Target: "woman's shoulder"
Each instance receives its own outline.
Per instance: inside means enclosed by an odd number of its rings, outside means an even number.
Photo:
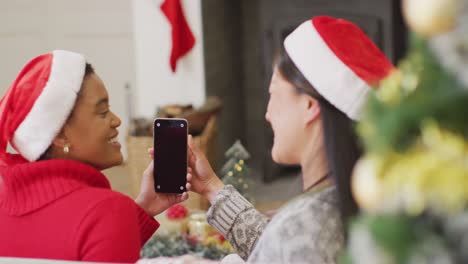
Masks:
[[[77,229],[90,228],[99,224],[114,226],[129,222],[133,223],[137,223],[138,219],[138,213],[136,205],[134,201],[128,197],[124,195],[108,189],[89,187],[85,187],[76,190],[66,195],[59,198],[39,212],[42,214],[61,215],[60,220],[57,220],[58,223],[65,222],[73,229]]]
[[[271,257],[261,252],[276,252],[275,260],[281,259],[283,263],[332,263],[343,246],[344,240],[342,225],[336,197],[336,189],[331,187],[316,193],[304,193],[283,207],[273,218],[265,230],[258,244],[258,249],[255,250],[253,258],[260,261],[266,261]]]
[[[280,209],[279,213],[287,215],[294,212],[306,214],[316,215],[321,212],[339,212],[338,207],[338,196],[336,186],[330,186],[319,191],[311,192],[307,192],[300,195],[288,203]]]
[[[76,190],[68,196],[69,197],[64,198],[78,204],[76,205],[85,209],[89,209],[108,206],[135,207],[135,202],[129,197],[121,193],[108,189],[92,187],[87,187]]]
[[[107,189],[89,187],[78,190],[74,192],[68,197],[64,197],[64,199],[61,203],[69,208],[64,210],[71,210],[73,213],[74,220],[82,228],[91,228],[99,223],[105,225],[116,227],[120,226],[124,223],[127,225],[136,225],[138,221],[138,209],[136,203],[129,197],[117,192]]]
[[[308,239],[320,239],[319,236],[334,236],[342,233],[342,228],[341,217],[337,201],[336,187],[329,187],[319,192],[313,193],[304,193],[282,208],[273,218],[267,228],[274,231],[278,235],[283,238],[292,239],[302,234],[307,234]]]

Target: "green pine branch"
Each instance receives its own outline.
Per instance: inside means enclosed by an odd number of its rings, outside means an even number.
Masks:
[[[371,95],[364,116],[363,123],[372,129],[367,129],[370,133],[360,130],[366,148],[372,152],[382,153],[388,150],[405,151],[421,134],[421,129],[423,124],[429,121],[435,121],[441,128],[463,136],[468,139],[468,89],[462,86],[453,76],[443,69],[431,53],[425,41],[414,37],[413,46],[407,59],[400,64],[400,70],[402,74],[402,81],[398,83],[399,87],[381,87],[385,89],[397,89],[396,100],[389,103],[381,99],[378,92]],[[414,88],[408,89],[408,79],[413,80],[417,83]]]

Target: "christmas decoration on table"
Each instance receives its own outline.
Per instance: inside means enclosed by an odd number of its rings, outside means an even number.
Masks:
[[[196,212],[192,214],[191,215],[188,224],[187,232],[188,238],[194,241],[200,241],[198,242],[205,241],[209,237],[213,235],[218,233],[215,229],[208,224],[207,220],[207,216],[205,212]],[[221,242],[225,242],[223,238]]]
[[[143,258],[170,257],[179,256],[188,254],[208,259],[213,259],[217,260],[221,259],[225,256],[234,252],[234,250],[228,241],[217,231],[208,224],[206,220],[206,212],[193,212],[188,218],[184,233],[170,232],[163,233],[165,232],[158,233],[146,243],[142,250],[141,254]],[[178,217],[183,214],[181,208],[172,209],[171,215]],[[165,222],[161,228],[166,228],[166,223]]]
[[[172,72],[176,72],[177,61],[184,56],[194,47],[195,43],[195,38],[189,26],[183,11],[182,7],[181,0],[164,0],[160,7],[161,10],[167,18],[172,27],[171,31],[172,41],[172,46],[170,58],[170,65]]]
[[[167,232],[173,234],[183,234],[187,232],[187,227],[189,215],[187,208],[183,205],[181,204],[177,204],[170,207],[170,208],[166,210],[166,217],[168,221],[164,221],[164,225],[162,229]]]
[[[241,143],[240,140],[238,140],[226,151],[225,156],[227,159],[226,163],[222,166],[221,173],[223,182],[227,185],[231,185],[248,200],[253,203],[253,197],[251,193],[251,190],[253,186],[253,182],[250,168],[246,164],[246,160],[250,159],[250,155]]]
[[[398,70],[381,83],[379,88],[369,99],[367,108],[358,127],[358,131],[363,141],[366,153],[356,166],[352,184],[353,193],[363,213],[351,224],[347,254],[342,258],[342,263],[378,264],[409,263],[468,263],[468,85],[466,74],[468,70],[468,39],[467,34],[468,0],[433,0],[429,1],[407,0],[403,3],[407,9],[405,16],[412,30],[416,31],[411,37],[411,48],[406,58],[399,63]],[[417,25],[411,20],[423,15],[409,12],[418,2],[422,11],[430,10],[432,19],[423,20]],[[441,27],[436,20],[441,16],[449,16],[454,25]],[[447,9],[450,4],[457,4],[456,13],[437,13]]]
[[[233,253],[234,250],[228,241],[218,231],[208,224],[206,212],[196,212],[191,215],[188,224],[187,239],[193,243],[198,244],[199,247],[207,247],[206,255],[214,255],[222,253]],[[210,259],[212,257],[203,256]],[[220,253],[215,252],[220,250]]]
[[[167,217],[172,220],[176,220],[185,219],[188,215],[188,211],[186,207],[184,205],[180,204],[176,204],[176,205],[171,206],[166,212]]]

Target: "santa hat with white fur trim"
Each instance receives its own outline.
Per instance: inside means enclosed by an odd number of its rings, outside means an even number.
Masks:
[[[361,29],[352,23],[343,19],[337,19],[326,16],[318,16],[303,23],[290,34],[284,41],[285,50],[296,66],[313,87],[327,100],[350,118],[354,120],[359,119],[361,110],[373,85],[377,85],[379,81],[385,78],[395,68],[392,64],[375,44],[363,33]]]
[[[86,60],[81,54],[60,50],[41,55],[33,59],[24,67],[0,101],[0,166],[4,166],[17,163],[37,160],[48,148],[65,123],[74,106],[77,96],[82,84],[86,65]],[[8,142],[20,153],[15,155],[7,153]]]

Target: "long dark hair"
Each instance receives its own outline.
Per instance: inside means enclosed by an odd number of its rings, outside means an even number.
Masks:
[[[350,182],[352,170],[356,162],[362,153],[359,145],[357,136],[354,130],[354,122],[320,95],[317,91],[307,80],[299,70],[283,48],[279,53],[277,60],[277,66],[281,75],[296,88],[297,92],[310,95],[318,100],[320,107],[322,124],[323,126],[326,155],[331,176],[334,177],[339,195],[338,199],[343,223],[346,225],[350,217],[357,213],[357,205],[351,193],[351,186]]]

